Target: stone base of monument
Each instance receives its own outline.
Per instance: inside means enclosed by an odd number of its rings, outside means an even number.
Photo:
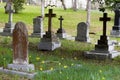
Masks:
[[[93,50],[95,51],[86,52],[84,53],[84,57],[91,59],[96,59],[103,60],[108,59],[112,59],[120,55],[120,52],[114,51],[109,52],[105,51],[107,52],[101,52],[97,51]]]
[[[13,31],[14,27],[15,24],[7,23],[5,23],[5,29],[4,27],[3,32],[0,33],[2,36],[11,36]]]
[[[67,37],[67,34],[65,33],[56,33],[57,37],[60,37],[58,38],[63,39]]]
[[[41,37],[41,42],[39,43],[38,48],[40,50],[50,50],[51,51],[55,49],[60,47],[61,46],[61,42],[60,42],[58,37],[56,36],[54,32],[50,31],[51,32],[47,31],[45,35],[44,34],[42,39]]]
[[[37,37],[42,38],[45,33],[33,33],[32,32],[31,37]]]
[[[37,73],[30,72],[26,72],[18,71],[10,69],[5,69],[2,67],[0,67],[0,72],[5,74],[16,75],[20,76],[21,77],[25,77],[29,79],[34,79],[34,78]]]
[[[23,71],[28,72],[36,70],[35,69],[33,64],[8,64],[8,69],[16,70],[19,71]]]
[[[116,37],[120,37],[120,30],[112,30],[110,34],[112,35],[110,36]]]
[[[62,38],[60,39],[65,38],[66,38],[67,35],[64,29],[60,28],[57,30],[56,36],[57,34],[57,37]]]
[[[60,47],[61,45],[61,43],[59,42],[40,42],[38,46],[38,49],[41,50],[46,50],[51,51],[55,50],[55,49]]]
[[[78,37],[75,37],[75,41],[86,42],[90,43],[88,42],[90,42],[90,38],[88,37],[84,38],[86,37],[83,38],[83,37],[76,36]]]

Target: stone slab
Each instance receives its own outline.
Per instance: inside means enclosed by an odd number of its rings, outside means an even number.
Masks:
[[[120,52],[115,51],[109,52],[104,52],[92,51],[88,52],[88,51],[84,53],[84,57],[92,59],[96,59],[103,60],[108,59],[112,59],[120,55]]]
[[[57,48],[61,47],[61,43],[59,42],[40,42],[38,46],[38,49],[41,50],[45,50],[52,51],[56,49]]]
[[[56,33],[57,37],[61,38],[60,39],[68,37],[67,36],[67,34],[65,33]]]
[[[95,45],[95,51],[98,52],[104,52],[102,53],[107,52],[115,51],[114,50],[114,44],[110,44],[109,46],[108,44],[106,49],[106,45]]]
[[[31,37],[37,37],[42,38],[45,33],[33,33],[32,32]]]
[[[35,69],[33,64],[8,64],[8,69],[16,70],[19,71],[23,71],[28,72],[36,70]]]
[[[75,41],[75,37],[67,34],[66,37],[67,40],[71,40]]]
[[[89,32],[89,28],[88,24],[84,22],[80,22],[79,24],[78,22],[77,29],[77,36],[75,37],[75,41],[86,42],[90,42]]]
[[[3,32],[12,33],[15,25],[14,23],[10,24],[12,23],[5,23],[5,29],[4,27]]]
[[[17,75],[23,77],[27,77],[29,79],[34,79],[34,77],[38,74],[36,73],[31,73],[23,72],[12,70],[7,69],[3,69],[3,67],[0,67],[0,72],[7,74]]]
[[[110,36],[116,37],[120,37],[120,30],[112,30],[110,34],[112,35]]]
[[[0,32],[0,35],[5,36],[12,36],[12,33],[4,32]]]

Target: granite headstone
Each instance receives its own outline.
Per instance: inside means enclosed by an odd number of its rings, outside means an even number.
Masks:
[[[42,37],[44,33],[43,32],[43,25],[41,21],[43,20],[42,16],[37,16],[37,17],[33,19],[33,32],[31,36],[34,36],[37,37],[35,36]]]
[[[88,25],[84,22],[80,22],[77,26],[77,35],[75,39],[77,41],[86,42],[90,42],[89,33],[89,29]]]
[[[114,19],[114,25],[112,29],[111,34],[113,37],[120,37],[120,3],[118,4],[117,5],[114,11],[115,14]]]

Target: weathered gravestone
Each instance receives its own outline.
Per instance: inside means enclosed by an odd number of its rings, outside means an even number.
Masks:
[[[66,33],[64,29],[62,27],[62,21],[64,20],[61,15],[60,18],[57,20],[60,20],[60,27],[57,31],[57,33],[56,33],[59,38],[66,38]]]
[[[5,23],[5,29],[4,27],[2,35],[11,35],[12,31],[14,27],[14,24],[12,22],[13,11],[14,12],[13,10],[12,3],[11,1],[7,3],[10,4],[6,6],[6,10],[8,13],[9,14],[8,23]]]
[[[114,20],[114,25],[112,29],[111,34],[113,37],[120,37],[120,2],[118,5],[117,3],[116,9],[114,11],[115,15]]]
[[[43,19],[42,16],[39,16],[33,19],[33,32],[31,36],[37,36],[35,37],[39,36],[37,37],[42,37],[44,33],[43,32],[43,22],[42,24]]]
[[[89,52],[85,52],[84,56],[88,58],[101,59],[111,59],[119,55],[120,55],[120,52],[115,51],[114,49],[114,45],[111,43],[109,43],[108,38],[106,34],[106,30],[107,24],[106,26],[107,21],[110,21],[110,19],[111,18],[107,17],[107,13],[104,13],[103,17],[100,18],[100,21],[103,21],[103,34],[104,35],[100,36],[100,40],[98,40],[98,44],[96,45],[95,46],[95,50]]]
[[[29,64],[28,53],[28,32],[26,26],[23,22],[17,22],[13,31],[13,42],[12,40],[13,46],[13,64],[8,64],[7,69],[0,68],[0,72],[2,72],[7,74],[11,74],[20,75],[18,76],[26,77],[30,79],[33,79],[36,74],[36,73],[33,72],[34,68],[34,65],[33,64]]]
[[[75,39],[77,41],[86,42],[90,42],[89,33],[89,29],[87,28],[89,28],[87,24],[84,22],[82,22],[78,24],[77,27],[77,35]]]
[[[52,17],[55,17],[56,15],[57,14],[53,14],[53,10],[51,9],[49,9],[49,13],[44,15],[47,17],[48,17],[48,32],[47,30],[45,36],[44,34],[42,39],[41,37],[41,42],[39,43],[38,48],[40,50],[53,50],[61,46],[61,44],[59,40],[59,39],[52,30],[51,27],[52,29]]]
[[[8,64],[8,68],[11,69],[16,70],[27,71],[34,70],[34,65],[33,64],[29,64],[28,59],[28,32],[26,26],[23,22],[18,22],[18,24],[17,22],[13,31],[13,64]]]

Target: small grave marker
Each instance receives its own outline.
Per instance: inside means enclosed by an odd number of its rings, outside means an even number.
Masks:
[[[86,42],[90,42],[89,33],[89,28],[87,24],[88,23],[82,22],[80,22],[77,26],[77,36],[75,38],[76,41]]]
[[[41,16],[37,16],[37,17],[33,19],[33,34],[32,32],[31,36],[36,37],[41,37],[42,38],[44,33],[43,30],[43,24],[42,20],[43,22],[43,17]]]
[[[60,27],[57,31],[57,33],[56,33],[59,38],[66,38],[66,33],[64,29],[62,27],[62,22],[64,19],[61,15],[60,18],[57,19],[60,21]]]

